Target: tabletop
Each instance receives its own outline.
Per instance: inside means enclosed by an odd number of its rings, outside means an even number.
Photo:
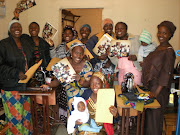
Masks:
[[[123,108],[132,108],[131,105],[124,105],[122,98],[117,95],[122,94],[121,87],[120,85],[115,85],[115,90],[116,96],[117,106]],[[154,102],[143,106],[145,107],[143,108],[160,108],[161,107],[158,101],[155,99]],[[145,93],[145,92],[141,90],[138,86],[136,86],[140,94],[141,93]]]

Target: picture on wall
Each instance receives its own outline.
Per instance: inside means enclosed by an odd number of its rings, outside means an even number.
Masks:
[[[20,13],[36,5],[36,4],[35,0],[21,0],[21,1],[17,3],[17,8],[18,8]]]
[[[54,37],[57,32],[57,31],[58,30],[49,23],[47,21],[43,29],[42,33],[42,37],[49,43],[51,39],[52,41]]]
[[[0,7],[5,7],[5,0],[0,0]]]

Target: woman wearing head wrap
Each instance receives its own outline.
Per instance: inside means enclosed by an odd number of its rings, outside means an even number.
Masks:
[[[68,57],[68,59],[69,61],[76,73],[73,78],[75,79],[74,81],[70,83],[65,86],[66,95],[68,99],[68,111],[70,114],[72,110],[72,106],[71,104],[73,100],[73,97],[82,95],[83,91],[89,87],[89,82],[92,72],[92,67],[89,61],[83,59],[84,55],[85,45],[81,43],[76,43],[76,42],[72,44],[70,48],[71,57]],[[59,85],[61,83],[56,79],[49,84],[47,84],[51,87],[55,87]]]
[[[113,31],[113,21],[111,19],[107,18],[102,21],[102,25],[103,31],[99,33],[94,35],[91,37],[90,38],[87,42],[86,45],[87,49],[90,51],[94,58],[93,59],[92,58],[90,62],[92,63],[93,67],[94,67],[97,62],[100,62],[100,60],[105,60],[107,58],[107,54],[106,54],[99,56],[98,56],[92,51],[95,46],[97,43],[105,33],[107,33],[114,38],[115,38],[115,33]]]
[[[90,25],[86,24],[85,24],[81,26],[80,31],[81,38],[80,40],[83,44],[87,44],[86,43],[91,32],[91,28]]]
[[[161,106],[161,108],[155,109],[148,109],[146,110],[145,129],[145,134],[148,135],[160,135],[162,134],[163,120],[163,116],[164,112],[169,100],[169,94],[171,85],[171,81],[174,68],[175,57],[175,53],[173,48],[169,42],[169,41],[173,36],[176,29],[175,25],[172,22],[168,21],[164,21],[157,26],[158,30],[157,35],[160,45],[156,48],[154,52],[152,52],[148,55],[144,61],[142,69],[142,79],[143,85],[149,89],[150,91],[150,95],[155,97],[157,99]]]
[[[105,76],[100,72],[94,72],[90,80],[90,88],[85,91],[82,95],[82,97],[86,100],[88,109],[89,110],[90,118],[95,119],[96,107],[97,98],[97,94],[98,90],[104,87],[105,80]],[[104,129],[105,127],[105,131],[101,130],[100,133],[94,133],[92,134],[95,135],[104,135],[109,134],[107,135],[112,135],[114,134],[114,130],[113,129],[112,124],[106,123],[97,123],[98,126],[103,126]],[[117,108],[114,106],[110,106],[109,109],[110,112],[116,120],[117,122],[118,115]],[[86,132],[87,135],[91,135],[92,133]],[[82,135],[83,133],[81,132],[78,134]],[[79,124],[81,124],[80,122]]]
[[[23,80],[27,78],[26,74],[25,73],[31,65],[32,67],[33,61],[32,56],[33,52],[33,48],[30,43],[21,36],[22,34],[22,27],[19,21],[15,20],[12,20],[9,24],[8,33],[9,31],[9,37],[2,40],[0,42],[1,49],[0,50],[0,84],[2,89],[1,90],[3,105],[5,112],[6,120],[9,126],[9,128],[7,132],[8,135],[14,134],[18,134],[27,135],[32,134],[31,116],[30,103],[30,97],[28,96],[24,96],[18,95],[19,91],[26,90],[26,84],[18,83],[19,80]]]

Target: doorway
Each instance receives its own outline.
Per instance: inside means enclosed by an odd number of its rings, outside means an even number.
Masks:
[[[62,29],[67,25],[75,26],[73,27],[77,30],[78,34],[78,38],[81,38],[80,33],[80,29],[83,24],[89,24],[91,27],[91,33],[89,37],[90,37],[95,34],[100,32],[102,29],[101,22],[102,24],[102,12],[103,8],[94,8],[96,9],[92,8],[93,9],[89,8],[91,9],[61,9],[61,13],[62,19],[61,17],[62,23]],[[64,20],[63,21],[63,17],[66,15],[63,14],[63,10],[69,11],[69,17],[67,14],[66,18],[68,19]]]

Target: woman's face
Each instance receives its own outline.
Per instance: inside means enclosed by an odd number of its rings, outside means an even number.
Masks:
[[[171,36],[171,34],[167,27],[163,26],[160,26],[158,29],[158,31],[157,36],[160,43],[167,43],[169,40]]]
[[[22,35],[22,28],[21,24],[17,23],[13,23],[10,28],[10,34],[13,36],[11,37],[18,38]]]
[[[97,76],[92,76],[92,77],[90,81],[90,87],[94,94],[95,92],[97,95],[98,90],[103,87],[103,83],[100,78],[96,77]]]
[[[127,32],[126,27],[124,24],[120,23],[115,26],[115,31],[116,37],[119,37],[117,38],[122,39],[127,36]]]
[[[67,31],[66,29],[63,35],[63,38],[65,41],[67,43],[71,41],[72,41],[73,37],[73,34],[71,30],[67,29]]]
[[[82,38],[87,38],[87,40],[90,33],[90,31],[87,27],[83,27],[82,29],[81,27],[80,33]]]
[[[112,33],[113,29],[113,25],[109,23],[105,25],[104,24],[103,30],[104,28],[104,32],[109,34],[110,36]]]
[[[38,25],[34,23],[33,23],[31,24],[30,24],[29,28],[29,32],[32,37],[34,37],[38,36],[39,32],[40,29]]]
[[[81,46],[77,46],[73,48],[71,52],[72,60],[73,62],[78,64],[79,63],[81,62],[84,56],[84,50]]]

